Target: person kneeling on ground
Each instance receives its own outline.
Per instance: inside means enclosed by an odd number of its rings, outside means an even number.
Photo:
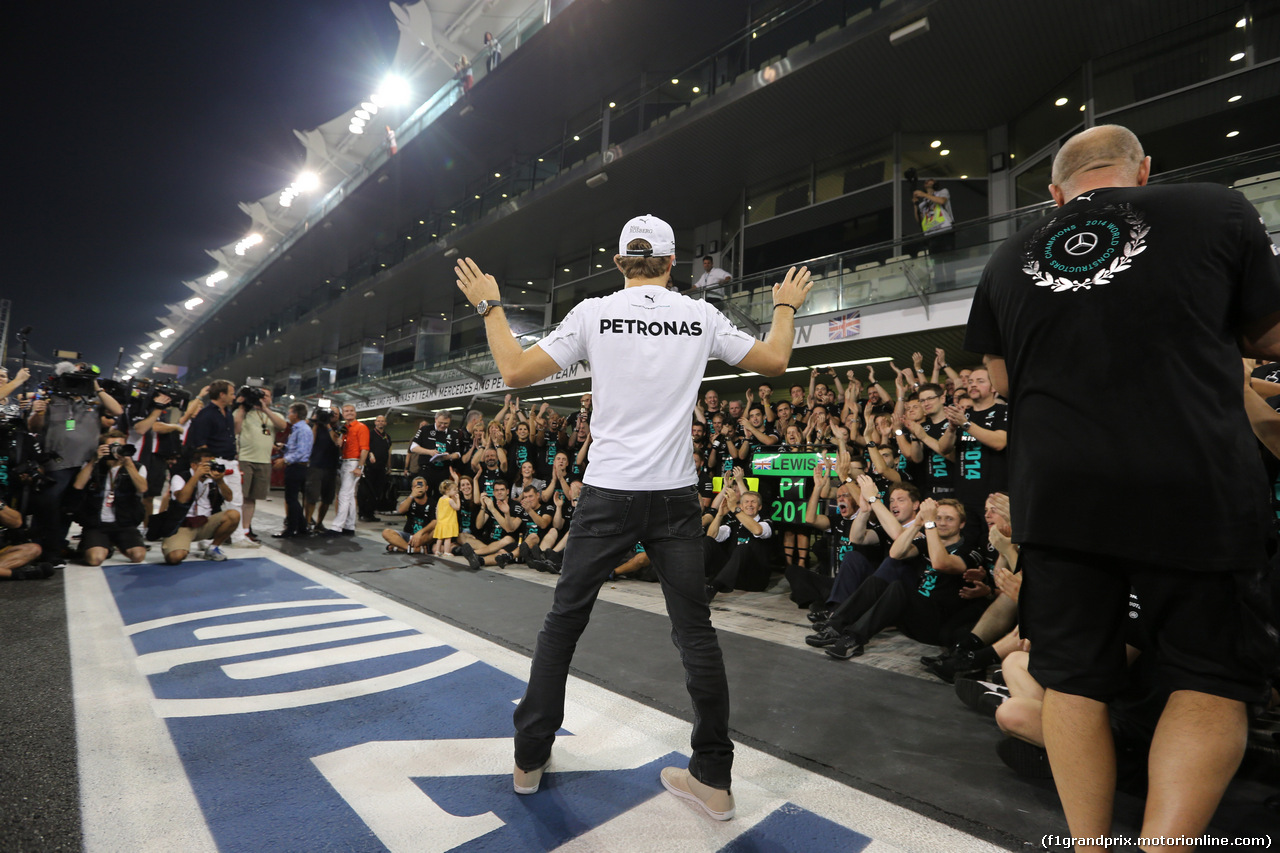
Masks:
[[[971,628],[986,605],[984,600],[964,597],[964,572],[980,565],[982,556],[966,546],[962,533],[965,522],[963,505],[951,498],[936,502],[930,498],[922,503],[916,525],[907,529],[891,547],[890,556],[901,561],[921,552],[927,564],[918,584],[913,588],[899,582],[890,582],[874,576],[866,580],[855,594],[837,609],[823,630],[805,638],[808,645],[825,648],[830,657],[845,660],[862,654],[866,643],[887,626],[896,625],[902,633],[920,642],[935,645],[949,644]]]
[[[232,491],[224,479],[225,471],[220,464],[217,469],[213,469],[214,454],[204,447],[194,451],[190,470],[174,474],[171,479],[169,501],[173,506],[176,514],[185,506],[186,511],[176,529],[165,536],[161,546],[165,562],[170,565],[181,563],[188,555],[194,542],[211,540],[204,551],[205,560],[222,561],[228,559],[220,547],[239,526],[240,516],[238,510],[222,510],[223,503],[232,499]],[[162,509],[162,516],[170,510]]]
[[[148,487],[146,468],[138,469],[132,457],[133,448],[126,443],[126,434],[112,429],[100,438],[96,454],[81,468],[72,484],[73,493],[80,501],[77,519],[82,527],[80,550],[85,563],[90,566],[100,566],[117,548],[133,563],[140,563],[146,557],[146,547],[139,529],[144,516],[143,497]]]
[[[710,550],[706,569],[709,579],[707,586],[708,601],[718,593],[735,590],[761,591],[766,587],[770,574],[770,567],[764,544],[773,535],[770,523],[760,517],[762,502],[759,494],[753,491],[743,491],[740,498],[737,488],[725,488],[723,500],[707,526],[707,537],[719,546],[728,543],[729,554],[722,564],[717,565],[717,558],[721,552],[713,546]],[[734,475],[741,484],[742,468],[734,468]]]
[[[385,529],[381,532],[387,544],[387,552],[425,553],[434,531],[435,523],[435,507],[429,499],[427,479],[419,475],[411,482],[411,492],[397,506],[396,513],[405,516],[403,532]]]
[[[53,576],[54,570],[48,562],[34,563],[42,554],[41,546],[35,543],[20,543],[9,545],[0,544],[0,579],[24,580],[35,579],[43,579]],[[19,511],[0,500],[0,528],[15,530],[23,526],[23,518]],[[4,530],[0,530],[1,537]]]

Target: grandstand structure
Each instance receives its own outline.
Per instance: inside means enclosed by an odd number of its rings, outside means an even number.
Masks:
[[[716,295],[733,321],[757,334],[768,330],[768,287],[792,263],[809,262],[818,284],[799,318],[791,381],[807,382],[809,367],[897,361],[942,345],[959,362],[963,323],[984,261],[1004,237],[1048,205],[1048,167],[1060,143],[1083,127],[1114,122],[1132,127],[1154,157],[1155,181],[1209,180],[1239,187],[1258,205],[1272,231],[1280,230],[1280,139],[1274,121],[1280,94],[1280,3],[1215,0],[1120,5],[1098,0],[1040,4],[962,0],[771,0],[751,3],[593,0],[424,0],[392,8],[402,36],[385,86],[321,127],[296,131],[306,151],[297,183],[244,205],[245,238],[208,252],[217,265],[187,284],[193,295],[168,307],[133,369],[176,368],[192,389],[216,378],[264,377],[279,400],[329,397],[371,411],[461,408],[504,390],[483,343],[483,327],[454,285],[453,259],[469,255],[499,279],[513,328],[532,344],[580,300],[621,286],[612,262],[617,227],[634,213],[660,214],[678,230],[677,280],[689,284],[709,253],[734,279]],[[957,224],[953,249],[929,252],[912,217],[910,191],[927,176],[950,188]],[[526,392],[526,402],[574,397],[587,388],[591,366],[580,363]],[[731,388],[749,381],[714,363],[706,374]],[[485,31],[502,44],[501,63],[489,68]],[[463,55],[470,57],[472,85],[454,67]]]

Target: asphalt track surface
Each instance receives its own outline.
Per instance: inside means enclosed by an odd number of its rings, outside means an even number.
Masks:
[[[306,540],[275,550],[241,551],[225,564],[191,561],[176,570],[153,565],[73,567],[49,581],[0,586],[0,710],[7,724],[0,750],[0,850],[614,850],[922,850],[1039,849],[1041,836],[1066,832],[1052,786],[1017,779],[994,756],[998,733],[939,683],[866,665],[834,663],[802,645],[733,629],[721,631],[733,698],[738,819],[718,825],[661,791],[656,771],[686,759],[690,710],[667,619],[619,594],[601,600],[579,648],[569,694],[571,709],[544,792],[528,798],[510,794],[510,715],[552,590],[526,571],[472,573],[456,563],[385,554],[371,531],[353,539]],[[1215,821],[1225,835],[1276,833],[1277,818],[1260,805],[1272,788],[1238,780]],[[1120,796],[1116,831],[1135,833],[1142,803]]]

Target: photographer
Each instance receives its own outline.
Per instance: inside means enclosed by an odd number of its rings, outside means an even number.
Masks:
[[[237,448],[242,478],[243,505],[241,512],[241,525],[237,539],[242,536],[256,545],[260,541],[251,528],[257,501],[266,499],[269,493],[271,474],[271,458],[275,443],[275,431],[286,429],[288,425],[284,418],[270,409],[272,402],[271,389],[246,385],[240,389],[233,417],[237,439]]]
[[[235,510],[238,521],[242,502],[242,481],[237,460],[237,425],[232,410],[235,394],[234,384],[226,380],[216,380],[207,386],[206,405],[192,418],[187,433],[185,444],[186,448],[206,448],[213,453],[216,462],[225,468],[225,484],[231,491],[231,497],[227,499],[228,509]],[[232,538],[232,544],[239,546],[248,541],[237,529]]]
[[[96,370],[86,365],[60,362],[48,384],[48,398],[35,400],[28,423],[29,430],[40,435],[42,447],[49,460],[43,464],[45,479],[33,503],[33,534],[45,556],[56,568],[66,566],[63,556],[70,519],[63,505],[63,500],[79,468],[94,455],[101,433],[99,410],[117,417],[123,412],[122,405],[101,388],[96,377]]]
[[[133,563],[139,563],[146,557],[146,547],[138,528],[143,519],[143,495],[149,489],[146,469],[139,470],[133,459],[134,448],[127,444],[125,433],[114,429],[102,436],[95,456],[81,468],[72,485],[80,502],[77,520],[82,528],[79,552],[88,566],[99,566],[117,549]]]
[[[154,510],[154,503],[162,494],[167,480],[170,466],[181,453],[183,427],[171,421],[174,399],[166,390],[154,390],[146,403],[148,414],[132,426],[131,431],[138,439],[129,441],[139,448],[137,463],[140,469],[145,469],[147,481],[143,503],[144,520],[148,519]]]
[[[229,471],[224,464],[214,458],[214,451],[206,447],[199,447],[192,452],[190,470],[175,474],[171,477],[169,503],[186,508],[178,527],[163,538],[162,547],[165,563],[175,566],[187,557],[194,542],[211,540],[203,552],[206,560],[223,561],[227,559],[220,546],[227,541],[240,522],[239,512],[234,509],[223,509],[232,501],[233,491],[227,482]]]
[[[354,537],[357,518],[356,501],[356,489],[359,480],[363,475],[369,452],[369,429],[357,419],[357,412],[353,404],[343,404],[341,412],[343,420],[341,446],[340,480],[338,491],[337,508],[330,532]]]
[[[312,433],[312,445],[306,479],[304,512],[305,516],[304,529],[311,528],[313,532],[320,533],[326,530],[324,520],[334,499],[339,461],[339,449],[342,443],[340,411],[335,407],[324,408],[318,407],[309,421]]]

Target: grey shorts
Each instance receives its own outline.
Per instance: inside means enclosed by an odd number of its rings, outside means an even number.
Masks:
[[[311,504],[322,503],[331,504],[334,499],[337,477],[337,471],[333,469],[325,469],[312,466],[308,469],[305,490],[305,501]]]
[[[255,501],[267,499],[269,493],[272,469],[270,463],[262,463],[241,461],[242,481],[243,486],[242,499]]]

